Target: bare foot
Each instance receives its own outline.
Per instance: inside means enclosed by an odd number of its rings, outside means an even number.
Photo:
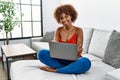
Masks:
[[[48,67],[49,66],[43,66],[39,68],[42,70],[43,70],[51,72],[56,72],[56,69]]]

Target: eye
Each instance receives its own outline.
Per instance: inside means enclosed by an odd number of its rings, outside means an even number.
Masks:
[[[60,23],[61,22],[63,18],[59,18]]]
[[[61,20],[64,18],[60,17],[60,21]]]
[[[65,18],[68,18],[68,15],[66,15]]]

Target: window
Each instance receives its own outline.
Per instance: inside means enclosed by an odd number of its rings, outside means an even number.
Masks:
[[[14,2],[18,7],[18,9],[25,15],[21,18],[22,20],[22,25],[21,23],[20,27],[15,26],[15,27],[9,35],[9,38],[12,39],[17,39],[19,38],[23,39],[21,38],[35,37],[42,36],[43,32],[42,34],[42,0],[14,0]],[[0,39],[4,39],[2,38],[5,37],[5,34],[4,36],[0,36]]]

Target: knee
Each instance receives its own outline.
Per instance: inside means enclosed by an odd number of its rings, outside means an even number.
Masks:
[[[82,72],[84,72],[88,71],[91,67],[91,62],[88,58],[84,57],[83,57],[79,59],[80,65],[81,63],[84,69],[84,71]]]
[[[47,55],[49,51],[44,49],[42,51],[41,49],[38,53],[38,56],[37,56],[39,60],[44,59],[46,55]]]
[[[87,58],[86,57],[82,57],[81,60],[83,62],[87,64],[87,65],[91,65],[91,61]]]

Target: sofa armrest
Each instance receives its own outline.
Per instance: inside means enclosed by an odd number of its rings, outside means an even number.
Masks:
[[[105,80],[120,80],[120,68],[119,68],[117,69],[116,69],[107,73],[105,77]]]
[[[42,39],[42,37],[38,37],[34,38],[30,38],[30,45],[32,49],[32,43],[35,42],[40,42]]]
[[[43,37],[37,37],[35,38],[31,38],[31,42],[40,42]]]

